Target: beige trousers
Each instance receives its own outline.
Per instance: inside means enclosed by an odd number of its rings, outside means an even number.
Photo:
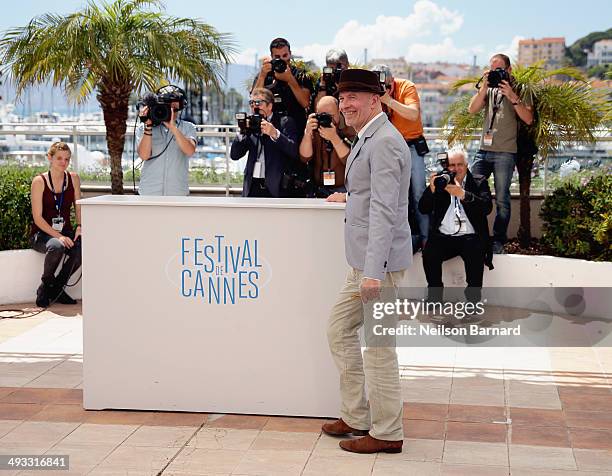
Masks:
[[[373,319],[374,302],[363,304],[358,294],[363,273],[352,268],[347,275],[346,280],[332,311],[328,325],[328,339],[330,350],[340,373],[341,417],[350,427],[361,430],[369,430],[370,435],[380,440],[398,441],[403,439],[402,417],[403,405],[401,394],[397,356],[395,346],[395,336],[377,337],[372,333],[373,326],[380,325],[386,328],[397,326],[397,315],[392,315],[379,319]],[[387,273],[379,302],[394,302],[397,297],[397,286],[403,278],[405,271]],[[366,346],[362,354],[358,331],[364,326]]]

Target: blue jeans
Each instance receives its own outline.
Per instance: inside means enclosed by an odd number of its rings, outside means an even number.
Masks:
[[[424,157],[417,154],[415,147],[413,145],[409,146],[411,154],[411,171],[410,188],[409,207],[414,211],[414,215],[419,228],[419,233],[415,233],[414,229],[412,235],[413,250],[417,249],[428,239],[429,229],[429,215],[420,213],[418,209],[418,203],[426,188],[425,166]]]
[[[485,176],[488,180],[492,172],[494,179],[496,210],[496,215],[493,228],[493,241],[504,244],[507,240],[507,230],[511,214],[511,208],[510,187],[515,165],[516,154],[504,152],[496,152],[479,150],[475,156],[471,169],[472,174]]]
[[[81,265],[81,241],[77,240],[72,248],[68,249],[62,244],[60,240],[54,238],[41,231],[39,231],[32,236],[31,245],[34,250],[45,254],[43,273],[41,279],[44,284],[49,285],[53,284],[57,281],[62,286],[66,284],[71,276]],[[64,258],[64,255],[68,256],[56,279],[55,273],[58,267]],[[71,238],[74,236],[74,232],[66,234]]]

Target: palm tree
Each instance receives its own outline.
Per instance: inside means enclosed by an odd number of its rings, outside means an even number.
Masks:
[[[49,13],[32,19],[27,26],[8,29],[0,40],[0,62],[12,75],[18,95],[31,85],[49,82],[56,86],[63,85],[69,100],[82,102],[95,91],[103,112],[108,148],[111,159],[112,194],[123,194],[123,177],[121,162],[125,139],[130,94],[134,91],[155,90],[169,79],[190,82],[203,81],[218,87],[224,63],[229,61],[234,50],[230,35],[218,32],[215,28],[197,19],[178,18],[165,14],[163,4],[157,0],[118,0],[98,5],[90,0],[86,7],[67,16]]]
[[[610,103],[604,91],[593,89],[581,71],[570,67],[547,71],[541,62],[529,66],[517,66],[512,70],[522,101],[528,100],[534,104],[534,121],[530,127],[521,123],[519,130],[517,165],[519,176],[520,210],[520,222],[518,236],[521,247],[525,248],[529,246],[531,239],[530,202],[531,172],[537,153],[544,160],[563,146],[578,142],[596,142],[595,132],[605,125],[606,117],[610,116]],[[469,115],[468,108],[471,96],[461,97],[450,106],[443,120],[448,129],[446,138],[450,146],[456,142],[466,142],[474,138],[474,133],[483,126],[483,112]],[[474,77],[458,81],[452,85],[455,91],[467,84],[476,84],[480,78]],[[567,77],[567,81],[560,81],[557,77]]]

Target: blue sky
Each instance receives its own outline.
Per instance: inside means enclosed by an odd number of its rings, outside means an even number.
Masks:
[[[383,0],[372,2],[338,1],[333,4],[322,0],[266,2],[272,10],[266,11],[262,4],[251,0],[217,1],[173,0],[166,3],[166,11],[172,15],[202,18],[222,31],[233,33],[239,48],[238,62],[249,63],[254,61],[255,54],[265,54],[270,40],[276,36],[284,36],[291,42],[293,51],[320,63],[325,51],[331,46],[345,47],[352,61],[363,61],[363,47],[369,48],[369,57],[405,57],[410,61],[426,61],[443,60],[455,62],[471,62],[474,54],[478,56],[478,64],[483,64],[491,53],[498,51],[514,53],[519,38],[554,36],[564,36],[568,44],[590,32],[611,27],[612,1],[592,0],[583,3],[565,0],[544,0],[495,2],[490,0]],[[26,24],[32,17],[47,12],[67,13],[81,7],[85,2],[81,0],[44,1],[40,0],[21,0],[16,8],[5,8],[0,19],[0,29]]]

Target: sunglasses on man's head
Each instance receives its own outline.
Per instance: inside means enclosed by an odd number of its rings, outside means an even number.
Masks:
[[[259,106],[263,103],[268,103],[268,101],[260,99],[255,99],[257,100],[249,100],[248,104],[251,106]]]

